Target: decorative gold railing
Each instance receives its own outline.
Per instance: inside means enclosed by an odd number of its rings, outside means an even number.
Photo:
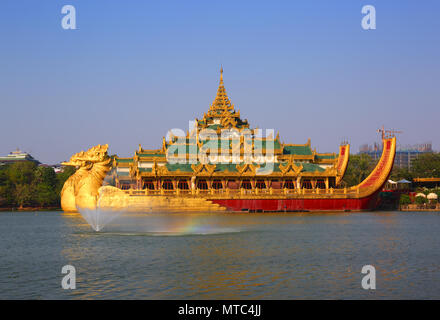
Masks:
[[[252,189],[242,189],[220,189],[202,190],[198,189],[192,190],[183,190],[179,189],[171,190],[167,190],[163,189],[159,190],[148,190],[150,189],[138,190],[134,189],[124,190],[125,193],[131,196],[162,196],[185,197],[195,197],[210,198],[214,199],[219,198],[279,198],[277,197],[284,198],[286,197],[291,198],[327,198],[352,197],[357,198],[360,194],[358,189],[345,188],[339,189],[332,188],[326,189],[275,189],[271,188],[267,189],[260,189],[256,188]]]

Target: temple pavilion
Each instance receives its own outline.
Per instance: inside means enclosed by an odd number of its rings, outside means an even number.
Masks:
[[[163,137],[161,148],[150,150],[144,149],[141,145],[131,158],[114,157],[112,174],[115,186],[122,189],[154,194],[205,193],[227,192],[237,190],[244,192],[292,192],[299,189],[324,189],[335,188],[340,183],[348,162],[349,145],[344,144],[339,147],[339,153],[319,153],[312,149],[310,139],[304,144],[287,144],[280,141],[279,133],[262,135],[262,130],[251,128],[247,120],[243,119],[229,99],[223,81],[223,69],[220,70],[220,80],[216,96],[209,109],[201,119],[195,119],[194,128],[186,132],[186,135],[169,135],[167,139]]]

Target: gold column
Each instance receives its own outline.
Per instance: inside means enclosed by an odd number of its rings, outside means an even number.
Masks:
[[[299,175],[296,180],[296,185],[297,183],[296,188],[296,189],[301,190],[301,178]]]

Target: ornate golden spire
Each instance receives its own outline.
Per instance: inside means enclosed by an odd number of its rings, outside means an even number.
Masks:
[[[220,74],[220,79],[219,86],[218,88],[216,97],[213,102],[210,109],[214,111],[217,111],[232,110],[233,108],[225,90],[223,79],[223,69],[221,65]]]

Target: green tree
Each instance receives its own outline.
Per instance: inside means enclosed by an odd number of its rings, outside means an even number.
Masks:
[[[400,199],[400,205],[407,205],[411,204],[411,200],[409,196],[410,195],[405,194],[401,194]]]
[[[0,207],[11,207],[13,206],[15,202],[14,191],[15,190],[14,186],[10,181],[8,173],[9,165],[4,165],[0,166]]]
[[[8,188],[3,192],[6,192],[9,199],[13,199],[13,205],[17,205],[21,208],[33,205],[35,202],[34,177],[35,178],[34,172],[37,166],[34,162],[28,161],[22,161],[13,163],[7,166]]]
[[[59,196],[58,196],[54,187],[46,183],[39,183],[35,188],[35,200],[37,204],[41,207],[57,206],[59,203]]]
[[[427,153],[421,155],[412,162],[411,174],[415,177],[420,177],[424,178],[431,177],[440,177],[440,153]]]
[[[347,186],[353,186],[358,184],[368,176],[374,168],[375,164],[371,157],[367,154],[360,154],[356,155],[350,155],[348,164],[346,172],[343,179],[343,183]]]
[[[39,184],[45,184],[53,188],[56,188],[57,184],[57,177],[55,172],[53,168],[49,167],[40,166],[35,169],[34,174],[34,183]]]
[[[23,161],[21,162],[16,162],[8,166],[8,175],[10,180],[14,185],[18,185],[31,184],[34,179],[34,172],[37,166],[34,162],[28,161]]]
[[[34,186],[35,196],[34,194],[36,204],[41,207],[55,206],[59,204],[59,197],[57,194],[57,177],[53,168],[44,166],[40,166],[35,169],[34,174]]]
[[[76,170],[72,167],[66,167],[63,172],[56,174],[53,168],[45,166],[38,166],[31,162],[16,162],[16,163],[0,166],[0,207],[12,207],[17,206],[21,208],[32,206],[47,207],[60,206],[60,192],[65,182]]]
[[[440,199],[440,189],[436,189],[432,191],[437,194],[438,198],[439,201]]]
[[[6,165],[1,165],[0,168],[0,186],[4,185],[9,179],[8,178],[7,170],[8,166]]]
[[[33,187],[29,184],[19,184],[15,186],[14,192],[15,200],[20,209],[24,208],[24,207],[33,205],[34,203],[34,196],[35,196]]]
[[[411,181],[412,181],[413,177],[413,173],[409,170],[407,168],[403,168],[393,167],[393,169],[390,176],[390,179],[397,181],[404,179]]]
[[[419,205],[427,203],[427,199],[425,197],[419,196],[415,198],[415,203]]]

